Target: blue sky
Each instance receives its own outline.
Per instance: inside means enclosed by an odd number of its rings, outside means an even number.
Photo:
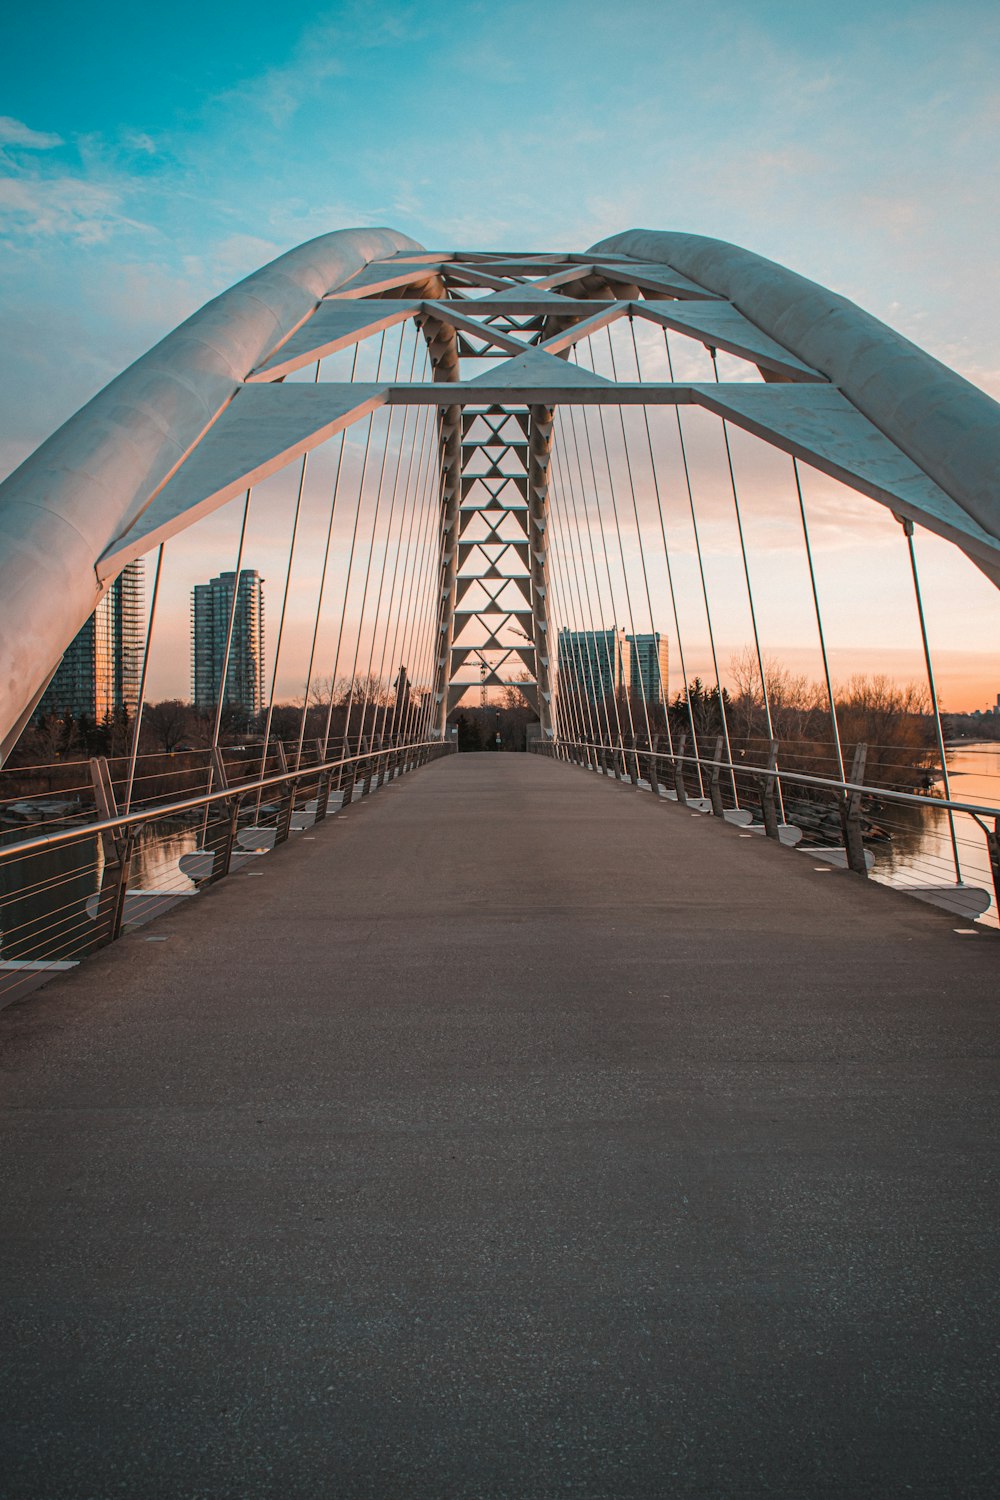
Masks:
[[[992,0],[815,3],[811,0],[719,0],[699,7],[673,0],[572,0],[305,5],[178,3],[165,7],[57,2],[41,11],[18,6],[6,14],[0,133],[0,238],[3,242],[0,473],[6,471],[121,368],[213,294],[288,247],[329,228],[389,223],[431,246],[584,248],[600,236],[634,225],[693,230],[743,243],[847,294],[1000,397],[1000,303],[996,287],[1000,114],[1000,7]],[[987,611],[992,600],[975,580],[955,595]]]

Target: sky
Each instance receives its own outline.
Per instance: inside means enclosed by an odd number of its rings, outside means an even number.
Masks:
[[[300,5],[176,3],[167,8],[57,2],[41,10],[18,6],[6,14],[0,129],[0,389],[0,475],[7,472],[108,380],[210,297],[288,248],[330,228],[389,224],[432,248],[584,249],[602,236],[634,226],[688,230],[737,242],[843,293],[1000,398],[1000,310],[995,267],[1000,225],[1000,9],[993,0],[839,0],[720,0],[701,8],[671,0],[573,0]],[[994,587],[943,542],[921,537],[931,631],[946,708],[986,707],[1000,689],[1000,612]],[[817,490],[819,553],[837,603],[832,632],[843,671],[872,669],[876,626],[886,625],[885,659],[908,673],[916,642],[904,633],[906,571],[865,562],[863,505],[853,548],[842,527],[824,526],[824,494]],[[180,633],[152,673],[151,692],[185,690]],[[176,625],[199,560],[191,556],[171,584]],[[776,655],[796,650],[799,635],[778,613],[772,647]],[[260,560],[271,572],[262,531]]]

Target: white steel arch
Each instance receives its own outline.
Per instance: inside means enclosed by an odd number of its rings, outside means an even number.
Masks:
[[[516,529],[492,542],[511,560],[524,604],[506,612],[529,642],[510,651],[534,678],[542,726],[550,728],[547,629],[547,493],[553,409],[560,405],[701,405],[954,542],[994,580],[1000,583],[1000,406],[981,391],[842,297],[739,247],[693,235],[632,230],[577,254],[428,253],[398,232],[383,230],[340,230],[294,249],[211,302],[111,383],[0,484],[0,755],[16,739],[67,646],[124,564],[380,405],[429,405],[439,410],[441,522],[441,618],[436,691],[441,729],[471,651],[454,645],[455,617],[463,612],[461,567],[470,550],[462,508],[474,455],[492,465],[497,494],[512,488],[519,501],[496,503]],[[765,384],[630,383],[602,378],[565,358],[578,340],[624,316],[646,319],[757,363]],[[422,327],[435,376],[431,382],[281,384],[291,371],[407,318]],[[461,379],[462,351],[502,360],[474,379]],[[480,621],[487,644],[497,641],[483,609]],[[479,412],[491,434],[473,436]],[[500,469],[496,454],[510,458],[516,473]]]

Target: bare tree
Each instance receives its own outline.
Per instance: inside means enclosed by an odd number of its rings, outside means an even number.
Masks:
[[[142,727],[145,733],[166,753],[172,753],[191,733],[191,710],[189,705],[179,700],[174,699],[148,705],[144,708]]]

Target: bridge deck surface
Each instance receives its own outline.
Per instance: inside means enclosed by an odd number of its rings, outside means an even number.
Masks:
[[[955,935],[955,920],[844,873],[815,874],[810,860],[578,770],[532,757],[478,755],[439,761],[284,848],[3,1013],[2,1283],[6,1304],[0,1423],[5,1498],[394,1497],[991,1496],[997,1492],[995,1316],[997,942]]]

